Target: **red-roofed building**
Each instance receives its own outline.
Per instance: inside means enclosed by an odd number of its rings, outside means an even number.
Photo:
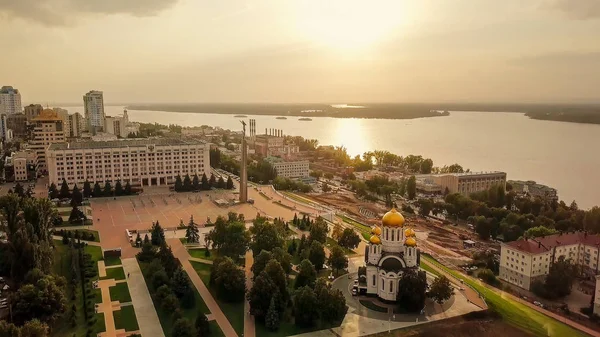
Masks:
[[[591,275],[598,275],[600,271],[600,235],[592,235],[582,232],[571,232],[530,239],[524,239],[501,244],[500,273],[499,278],[520,287],[529,290],[532,282],[536,279],[542,278],[548,274],[550,265],[561,257],[572,260],[572,262],[582,266],[583,271]]]

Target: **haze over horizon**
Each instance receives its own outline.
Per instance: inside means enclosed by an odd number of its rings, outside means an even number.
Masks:
[[[289,103],[418,102],[597,103],[600,84],[600,0],[468,1],[424,0],[327,1],[227,0],[208,2],[188,0],[22,0],[18,1],[0,0],[0,59],[4,65],[0,85],[12,85],[21,91],[24,103],[80,102],[83,94],[92,89],[104,91],[107,105],[122,102],[155,103],[189,103],[212,102],[235,103]]]

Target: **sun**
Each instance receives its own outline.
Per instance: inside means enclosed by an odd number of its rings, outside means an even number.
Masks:
[[[302,2],[297,13],[299,30],[307,39],[317,44],[339,51],[365,50],[387,38],[394,36],[405,21],[407,6],[404,0],[323,0],[319,1],[308,1]]]

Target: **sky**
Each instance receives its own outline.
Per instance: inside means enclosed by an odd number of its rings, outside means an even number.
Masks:
[[[103,90],[106,104],[118,103],[270,102],[274,103],[417,102],[549,102],[600,102],[600,0],[253,0],[0,0],[0,85],[11,85],[20,90],[24,103],[81,103],[83,94],[90,90]]]

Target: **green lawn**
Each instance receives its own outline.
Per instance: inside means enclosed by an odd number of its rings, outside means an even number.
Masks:
[[[214,320],[209,322],[210,333],[210,337],[225,337],[225,336],[220,327],[216,321],[217,320]]]
[[[101,279],[108,279],[123,280],[125,279],[125,275],[123,267],[116,267],[114,268],[107,268],[106,271],[106,277],[102,277]]]
[[[131,298],[128,287],[126,282],[121,282],[123,283],[118,283],[114,286],[109,288],[111,301],[118,301],[122,303],[124,303],[131,302]]]
[[[106,331],[104,315],[103,313],[96,313],[95,316],[97,320],[93,327],[94,335],[101,333]]]
[[[435,275],[438,276],[440,276],[440,273],[436,270],[432,268],[428,265],[426,264],[421,260],[420,264],[420,268],[425,271]],[[420,256],[423,257],[423,255]]]
[[[214,250],[210,250],[210,256],[206,256],[205,253],[206,252],[205,248],[199,248],[197,249],[188,249],[188,253],[189,253],[191,257],[203,259],[208,260],[214,260],[218,257],[218,253]]]
[[[198,311],[207,314],[211,313],[205,303],[194,286],[195,302],[195,306],[191,308],[187,309],[182,308],[183,316],[192,322],[196,321]],[[172,327],[174,323],[172,319],[172,312],[167,312],[157,303],[153,297],[152,299],[158,315],[161,326],[166,337],[177,337],[175,336],[171,336]],[[146,270],[149,264],[147,263],[139,262],[146,284],[151,294],[154,294],[151,283],[147,276]]]
[[[360,304],[373,311],[386,313],[388,312],[388,308],[382,307],[377,305],[371,301],[363,300],[359,300]]]
[[[327,237],[326,246],[330,249],[334,246],[339,245],[333,238]],[[346,255],[355,255],[357,254],[353,251],[344,247],[339,246],[344,250],[344,251]]]
[[[109,266],[122,265],[122,262],[120,258],[118,257],[109,256],[109,257],[104,258],[105,264],[105,266]]]
[[[190,261],[192,265],[219,305],[221,309],[230,322],[240,337],[244,329],[244,302],[234,303],[226,302],[218,299],[216,292],[213,288],[209,286],[211,265],[193,261]]]
[[[121,307],[121,310],[115,311],[113,313],[114,317],[114,321],[116,329],[124,329],[126,332],[139,330],[139,328],[135,313],[134,307],[131,305],[127,306]]]
[[[295,325],[291,316],[291,310],[288,310],[284,315],[282,321],[278,330],[274,332],[266,328],[264,324],[257,322],[256,325],[256,336],[265,337],[278,337],[291,336],[306,333],[327,329],[340,326],[341,322],[334,324],[321,324],[319,321],[315,326],[307,328],[301,328]]]
[[[546,336],[550,334],[553,336],[567,336],[571,337],[580,336],[582,337],[587,335],[539,312],[507,297],[501,295],[498,291],[487,287],[480,282],[466,275],[454,270],[447,268],[434,259],[425,255],[421,255],[421,259],[424,259],[450,273],[458,279],[463,279],[465,283],[472,287],[484,297],[488,306],[499,313],[507,323],[538,336]]]
[[[371,235],[371,227],[358,222],[351,219],[343,215],[339,214],[336,215],[339,217],[345,222],[353,226],[362,234],[363,238],[369,240]]]
[[[282,192],[283,194],[291,199],[303,204],[313,205],[317,203],[316,202],[307,198],[303,197],[291,192]]]

